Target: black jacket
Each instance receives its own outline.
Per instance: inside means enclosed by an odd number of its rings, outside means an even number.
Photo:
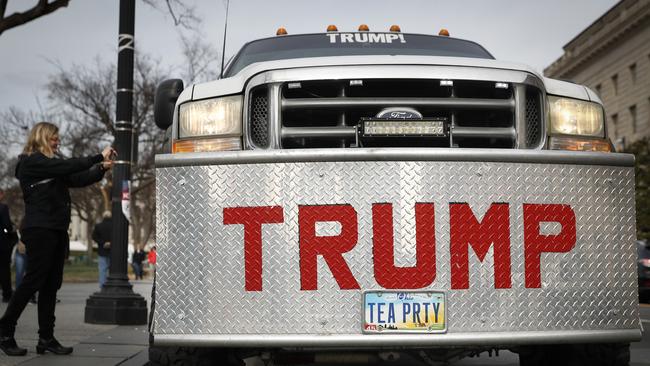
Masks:
[[[50,158],[39,152],[19,156],[19,161],[16,167],[15,176],[19,179],[25,204],[25,215],[21,229],[36,227],[67,231],[70,223],[71,207],[71,202],[68,188],[75,187],[83,187],[101,180],[104,174],[104,170],[100,166],[95,164],[102,162],[103,158],[101,154],[88,157],[66,159]]]
[[[0,249],[4,249],[5,247],[9,248],[9,245],[13,245],[11,237],[13,233],[13,226],[11,222],[8,207],[7,205],[0,203]]]
[[[140,264],[145,260],[146,256],[146,252],[145,252],[142,250],[136,250],[132,255],[132,262]]]
[[[92,238],[98,245],[98,255],[103,256],[110,256],[110,247],[105,249],[104,244],[107,242],[111,242],[112,234],[112,220],[109,218],[104,218],[102,222],[98,223],[93,229]]]

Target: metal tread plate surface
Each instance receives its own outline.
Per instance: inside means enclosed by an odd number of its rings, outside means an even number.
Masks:
[[[194,335],[361,335],[361,295],[364,290],[379,289],[373,258],[373,204],[392,203],[395,267],[416,266],[416,224],[414,208],[419,202],[433,205],[435,213],[435,278],[426,288],[446,291],[448,300],[448,335],[488,332],[504,332],[638,330],[635,258],[634,168],[591,165],[434,161],[332,161],[163,167],[157,169],[157,237],[158,253],[155,320],[155,334]],[[450,203],[467,203],[479,222],[494,203],[508,204],[511,287],[496,289],[494,244],[481,261],[472,248],[468,248],[469,288],[452,290],[450,242]],[[342,257],[359,288],[343,290],[323,256],[316,256],[316,289],[304,290],[301,283],[300,208],[319,205],[351,206],[356,215],[357,241]],[[575,214],[576,243],[567,253],[542,253],[540,261],[541,288],[526,288],[523,210],[524,204],[558,204],[570,206]],[[261,225],[261,289],[246,291],[244,247],[244,224],[224,224],[224,207],[281,207],[282,222]],[[316,222],[313,234],[320,237],[342,235],[343,222]],[[562,229],[542,222],[539,233],[553,234]]]

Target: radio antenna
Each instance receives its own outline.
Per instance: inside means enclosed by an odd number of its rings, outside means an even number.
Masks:
[[[224,70],[225,66],[224,64],[225,60],[226,40],[227,32],[228,16],[229,4],[229,0],[225,0],[226,6],[226,12],[224,28],[223,42],[222,55],[221,66],[220,79],[224,78],[223,77]]]

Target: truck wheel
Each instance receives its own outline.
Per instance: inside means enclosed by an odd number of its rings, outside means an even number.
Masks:
[[[149,366],[209,366],[213,365],[218,366],[243,366],[244,362],[231,350],[227,349],[203,348],[193,347],[171,347],[149,346]]]
[[[546,345],[522,347],[516,350],[519,354],[520,366],[541,366],[545,365],[562,366],[584,365],[597,366],[629,366],[630,356],[629,344],[624,344],[612,343],[610,344],[583,344],[561,345]]]
[[[639,294],[639,302],[642,303],[649,303],[650,301],[650,291],[646,291]]]

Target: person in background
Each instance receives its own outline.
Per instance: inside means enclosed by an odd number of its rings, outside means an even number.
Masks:
[[[157,259],[156,246],[152,246],[147,256],[148,263],[149,263],[151,267],[155,272],[156,261]]]
[[[15,288],[18,288],[22,282],[25,272],[27,261],[26,247],[24,243],[19,238],[19,240],[15,248],[14,258],[15,268]],[[30,303],[35,304],[37,303],[36,294],[34,294],[30,299]],[[19,222],[18,228],[22,226],[22,222]],[[20,238],[20,233],[18,233],[19,237]]]
[[[17,245],[16,245],[14,257],[15,265],[15,288],[18,288],[22,282],[23,278],[25,274],[25,269],[27,261],[26,248],[25,244],[19,240]],[[37,304],[36,293],[31,297],[29,302],[33,304]]]
[[[13,292],[11,282],[11,255],[13,248],[17,241],[17,237],[12,224],[10,217],[8,206],[2,203],[1,202],[4,197],[4,190],[0,189],[0,284],[2,288],[2,301],[6,303],[10,301]]]
[[[59,128],[49,122],[39,122],[31,130],[15,171],[20,184],[25,205],[25,213],[21,229],[21,240],[25,243],[28,254],[26,272],[21,284],[16,290],[0,320],[0,349],[9,356],[24,356],[28,351],[17,345],[14,337],[17,321],[34,292],[39,291],[38,308],[39,338],[35,349],[38,354],[49,352],[62,355],[69,354],[73,351],[72,347],[63,347],[54,336],[56,294],[62,283],[64,261],[69,253],[69,242],[68,231],[71,214],[71,203],[69,188],[87,186],[102,179],[106,171],[112,167],[112,160],[117,152],[109,146],[99,154],[82,158],[61,159],[55,156],[59,148]]]
[[[16,245],[14,257],[15,267],[15,288],[19,287],[21,283],[25,273],[26,259],[26,248],[24,243],[20,239],[17,245]]]
[[[100,290],[104,285],[108,277],[110,266],[110,248],[112,233],[112,227],[111,212],[106,210],[103,214],[103,220],[94,227],[92,235],[92,239],[98,244],[98,258],[99,284]]]
[[[134,272],[136,281],[137,279],[142,280],[143,278],[143,269],[142,264],[146,257],[146,254],[142,248],[142,246],[137,246],[136,250],[135,251],[132,256],[132,265]]]

